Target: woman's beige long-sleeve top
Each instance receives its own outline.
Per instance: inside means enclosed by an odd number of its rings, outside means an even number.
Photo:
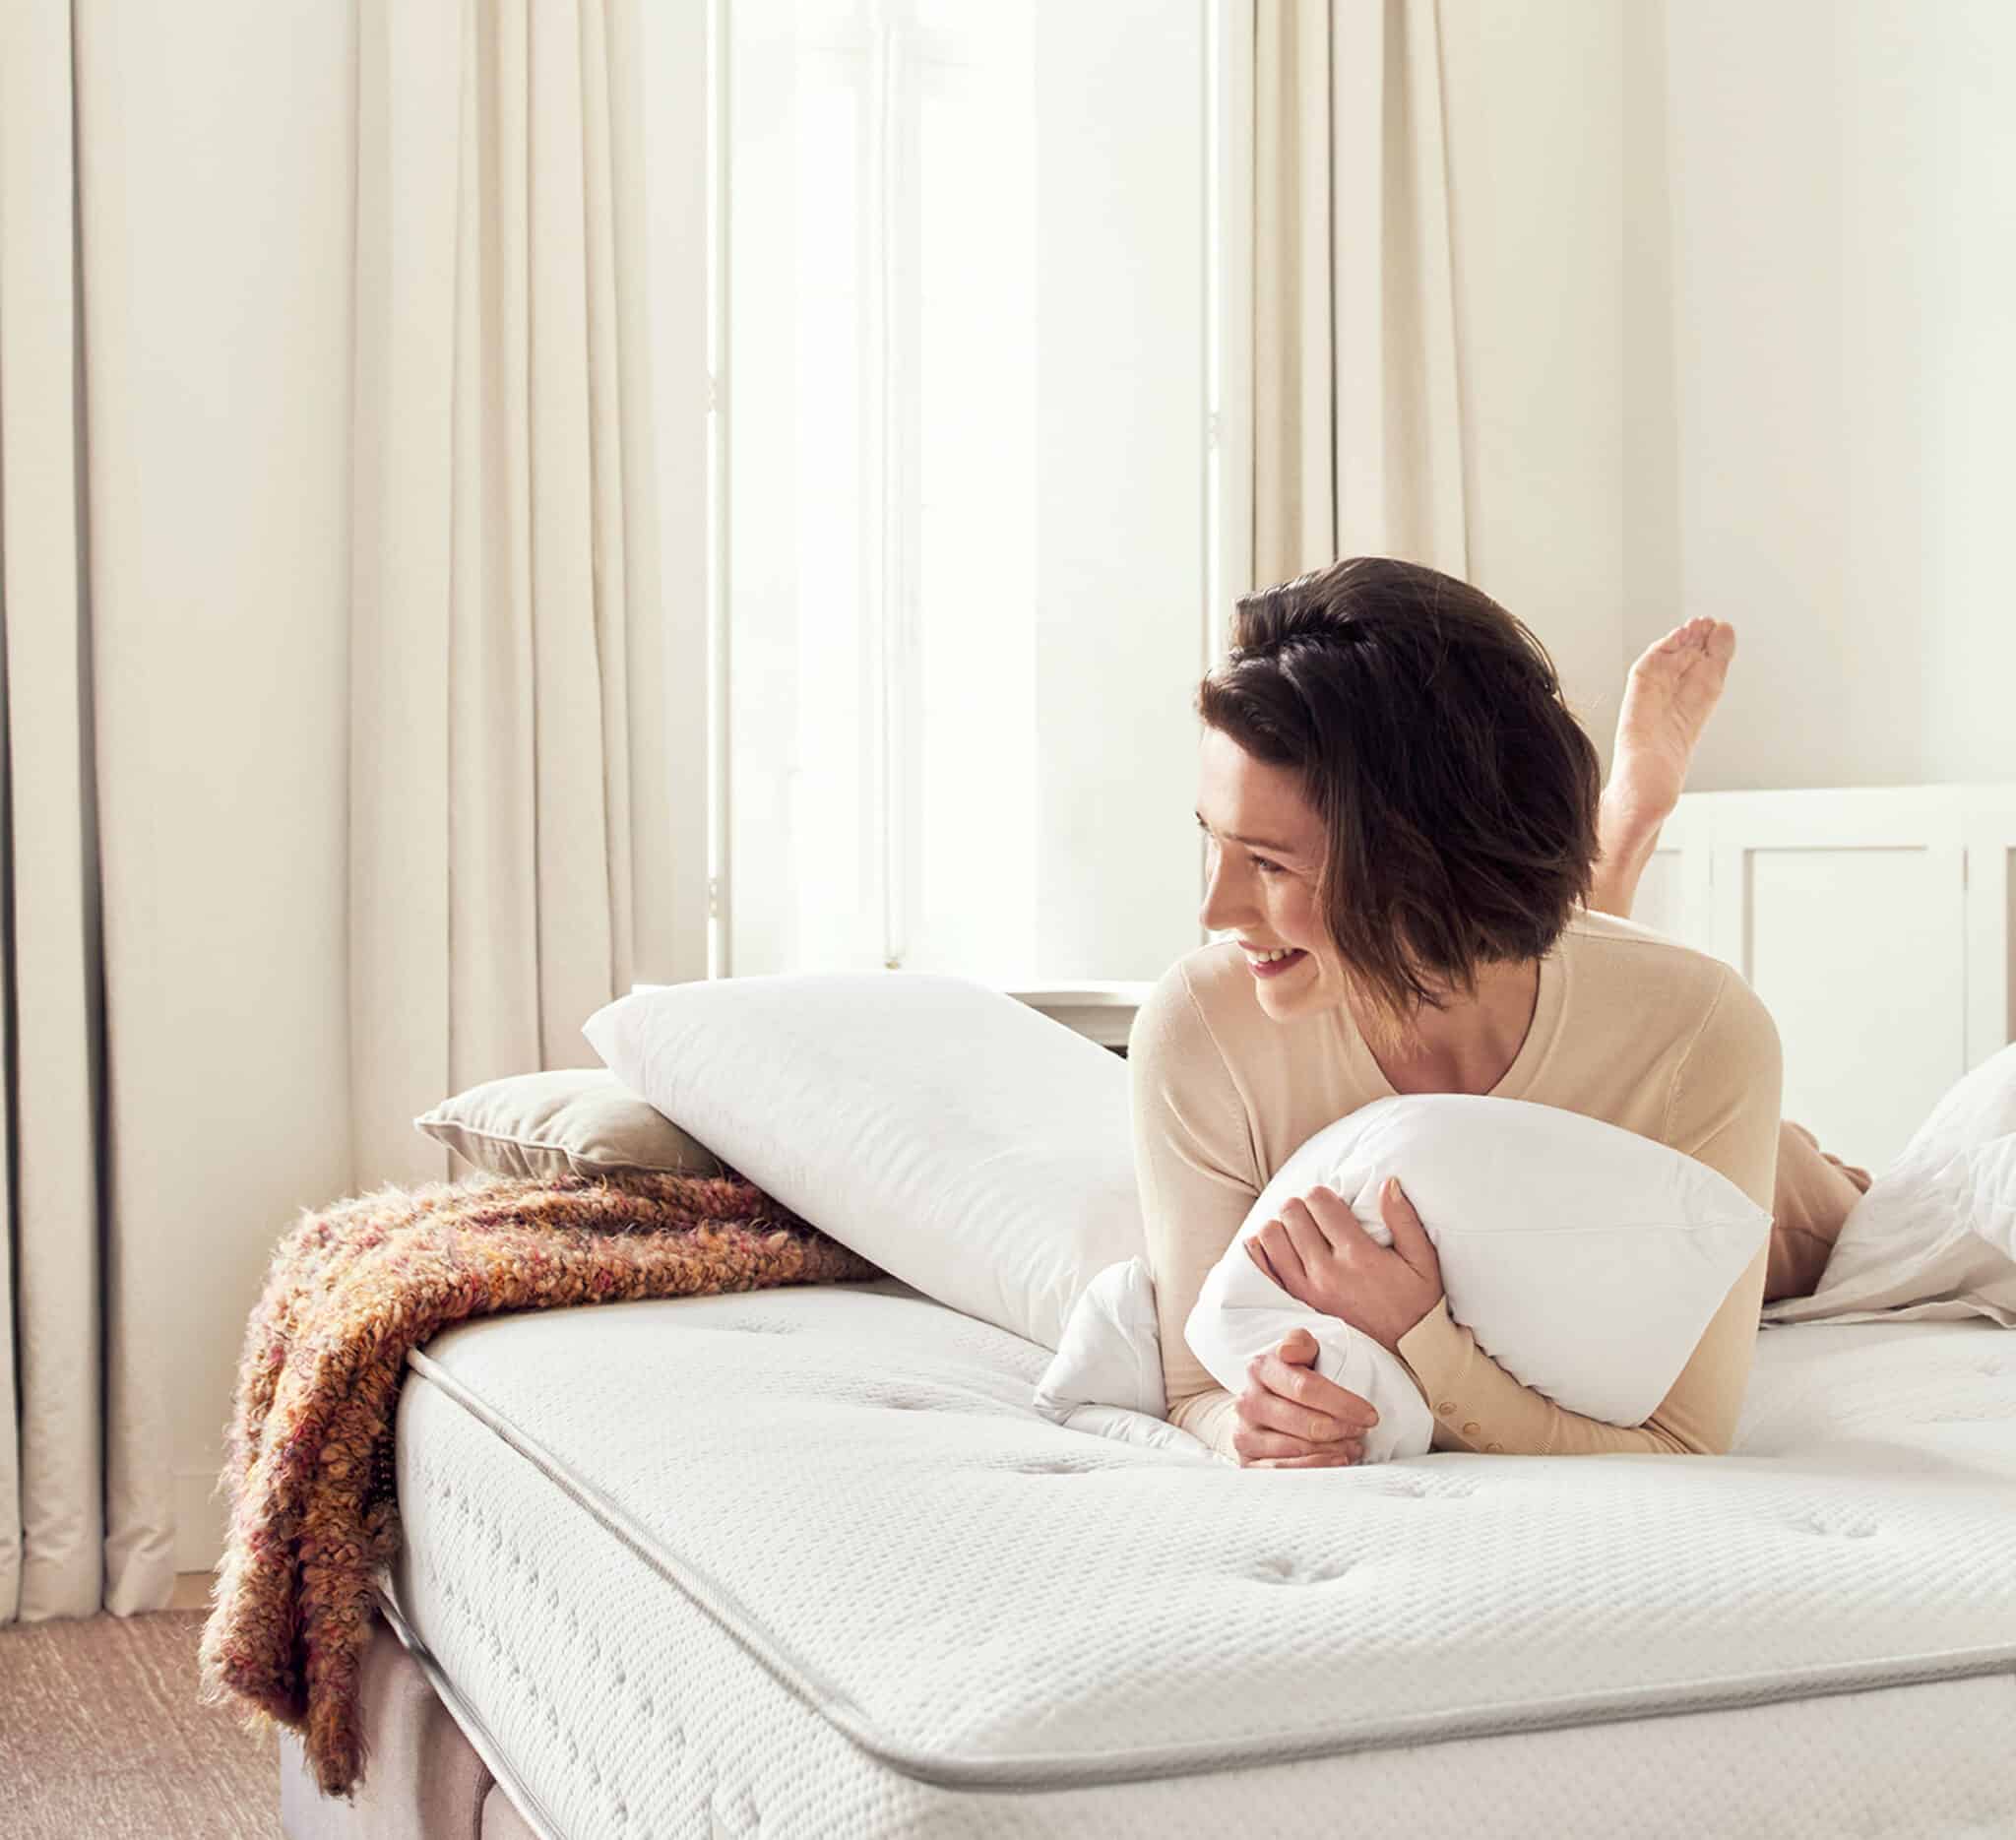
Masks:
[[[1343,1005],[1278,1023],[1263,1011],[1240,946],[1230,939],[1186,953],[1158,983],[1133,1022],[1128,1051],[1135,1159],[1155,1287],[1170,1419],[1234,1463],[1235,1396],[1214,1382],[1181,1336],[1206,1275],[1228,1246],[1264,1185],[1287,1158],[1321,1127],[1394,1092]],[[1729,965],[1621,919],[1579,911],[1541,966],[1536,1013],[1519,1053],[1491,1095],[1573,1110],[1668,1144],[1721,1172],[1764,1208],[1772,1208],[1780,1133],[1783,1053],[1775,1025],[1759,998]],[[1544,1455],[1619,1452],[1719,1453],[1728,1450],[1750,1371],[1769,1256],[1768,1244],[1736,1281],[1664,1402],[1641,1427],[1623,1428],[1570,1412],[1511,1377],[1449,1313],[1445,1299],[1400,1340],[1399,1352],[1436,1416],[1432,1448]]]

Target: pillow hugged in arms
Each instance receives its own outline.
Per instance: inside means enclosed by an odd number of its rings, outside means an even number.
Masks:
[[[1393,1243],[1377,1204],[1384,1179],[1396,1174],[1436,1247],[1451,1314],[1507,1372],[1569,1411],[1622,1426],[1642,1425],[1670,1391],[1730,1290],[1769,1237],[1771,1216],[1719,1172],[1667,1145],[1579,1113],[1526,1102],[1466,1095],[1401,1095],[1366,1106],[1317,1132],[1280,1167],[1203,1286],[1184,1336],[1208,1372],[1234,1394],[1245,1390],[1247,1363],[1301,1327],[1318,1340],[1317,1372],[1370,1401],[1380,1418],[1364,1438],[1364,1462],[1418,1455],[1430,1449],[1434,1419],[1405,1364],[1369,1336],[1293,1299],[1255,1265],[1244,1245],[1294,1198],[1322,1185],[1339,1194],[1377,1244]],[[1088,1294],[1037,1402],[1087,1398],[1083,1376],[1118,1370],[1110,1350],[1087,1353],[1101,1301]],[[1150,1410],[1140,1395],[1112,1403]]]

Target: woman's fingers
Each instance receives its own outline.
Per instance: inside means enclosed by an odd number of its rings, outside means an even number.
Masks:
[[[1382,1189],[1380,1203],[1381,1215],[1391,1236],[1393,1248],[1411,1265],[1420,1268],[1425,1262],[1422,1254],[1432,1250],[1433,1242],[1414,1206],[1396,1177],[1392,1177]]]
[[[1364,1434],[1379,1418],[1368,1402],[1314,1371],[1315,1338],[1299,1328],[1289,1335],[1276,1350],[1254,1357],[1247,1364],[1247,1384],[1235,1403],[1239,1425],[1232,1445],[1243,1467],[1316,1467],[1351,1465],[1362,1461]]]
[[[1378,1422],[1378,1415],[1369,1402],[1317,1372],[1312,1366],[1285,1360],[1278,1350],[1249,1361],[1247,1373],[1290,1407],[1336,1424],[1339,1432],[1360,1434]],[[1295,1424],[1281,1427],[1306,1436],[1325,1434],[1302,1430]]]
[[[1307,1454],[1299,1457],[1262,1458],[1242,1465],[1242,1467],[1299,1468],[1314,1467],[1350,1467],[1359,1465],[1362,1455],[1342,1445],[1319,1446]]]
[[[1285,1209],[1280,1223],[1293,1250],[1299,1265],[1305,1270],[1311,1260],[1319,1260],[1334,1249],[1329,1237],[1307,1199],[1298,1199],[1290,1202]]]
[[[1241,1413],[1252,1428],[1279,1431],[1311,1443],[1329,1441],[1361,1431],[1359,1425],[1320,1410],[1298,1398],[1290,1375],[1307,1376],[1307,1370],[1293,1368],[1272,1355],[1258,1358],[1256,1365],[1249,1365],[1250,1385],[1244,1398],[1250,1403]]]
[[[1294,1295],[1307,1286],[1306,1274],[1299,1248],[1291,1238],[1285,1220],[1269,1221],[1248,1242],[1248,1252],[1275,1283]]]
[[[1297,1327],[1285,1336],[1274,1352],[1287,1363],[1306,1366],[1314,1363],[1320,1354],[1320,1347],[1313,1333],[1305,1327]]]
[[[1349,1466],[1362,1461],[1362,1440],[1354,1437],[1315,1442],[1278,1431],[1244,1428],[1234,1434],[1233,1445],[1243,1467],[1269,1466],[1286,1467]]]
[[[1248,1363],[1248,1385],[1238,1398],[1237,1414],[1248,1432],[1286,1436],[1302,1445],[1328,1444],[1342,1440],[1360,1440],[1376,1418],[1364,1401],[1308,1370],[1268,1353]],[[1338,1409],[1327,1410],[1312,1403],[1304,1394],[1310,1387],[1321,1387]],[[1256,1454],[1295,1454],[1299,1452],[1267,1450]]]

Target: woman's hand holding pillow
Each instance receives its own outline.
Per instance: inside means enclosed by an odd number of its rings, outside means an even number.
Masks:
[[[1379,1418],[1368,1402],[1314,1370],[1320,1346],[1309,1330],[1292,1330],[1272,1353],[1254,1357],[1247,1364],[1247,1384],[1234,1406],[1240,1426],[1232,1445],[1242,1467],[1325,1467],[1354,1465],[1362,1459],[1364,1433]]]
[[[1325,1185],[1287,1202],[1281,1215],[1243,1242],[1257,1267],[1297,1301],[1346,1322],[1397,1355],[1399,1340],[1423,1319],[1443,1298],[1444,1289],[1437,1249],[1395,1176],[1380,1188],[1379,1209],[1394,1242],[1390,1248],[1375,1243],[1356,1219],[1349,1203]]]

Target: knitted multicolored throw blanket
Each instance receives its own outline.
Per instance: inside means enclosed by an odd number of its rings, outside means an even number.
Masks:
[[[884,1274],[730,1171],[725,1177],[626,1173],[619,1177],[472,1177],[406,1188],[394,1185],[304,1214],[276,1247],[262,1299],[248,1320],[220,1487],[228,1495],[231,1522],[199,1653],[203,1700],[234,1709],[247,1729],[267,1733],[278,1722],[299,1733],[323,1793],[350,1798],[366,1767],[356,1703],[360,1657],[370,1633],[376,1571],[400,1551],[400,1523],[394,1484],[394,1414],[408,1352],[455,1321],[491,1312],[881,1278]]]

